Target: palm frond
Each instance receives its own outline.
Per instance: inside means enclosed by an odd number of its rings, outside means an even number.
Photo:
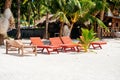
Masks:
[[[98,18],[96,18],[97,23],[99,24],[101,28],[105,28],[105,30],[109,32],[109,30],[107,26]]]

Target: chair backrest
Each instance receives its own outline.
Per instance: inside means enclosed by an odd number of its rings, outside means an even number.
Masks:
[[[31,43],[34,45],[44,45],[40,37],[30,37]]]
[[[60,38],[61,37],[52,37],[54,38],[49,38],[51,45],[56,46],[60,46],[60,44],[63,44]]]
[[[62,42],[65,44],[73,44],[73,43],[72,39],[68,36],[65,36],[61,37]]]
[[[6,44],[11,45],[9,46],[14,47],[18,48],[24,45],[21,40],[6,40]]]

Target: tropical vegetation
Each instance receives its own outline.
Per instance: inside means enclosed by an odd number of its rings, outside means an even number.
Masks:
[[[93,27],[89,30],[84,28],[81,28],[82,32],[82,36],[81,34],[80,38],[77,39],[81,42],[79,43],[83,45],[82,46],[86,53],[87,51],[88,53],[89,46],[90,48],[90,43],[94,41],[98,40],[100,39],[96,37],[96,33],[94,32]]]
[[[20,30],[21,26],[20,26],[23,22],[23,25],[30,27],[30,25],[34,25],[32,26],[36,27],[35,22],[37,20],[41,19],[42,17],[43,16],[49,16],[49,14],[53,14],[54,15],[53,18],[55,18],[59,20],[61,24],[60,31],[60,36],[63,36],[63,32],[64,24],[67,24],[69,29],[69,35],[66,36],[70,36],[75,23],[78,22],[82,23],[85,25],[80,27],[85,27],[89,29],[92,27],[90,26],[94,26],[94,30],[95,28],[99,28],[97,32],[99,38],[101,33],[101,28],[106,28],[107,31],[107,26],[103,23],[104,17],[108,9],[111,9],[113,13],[115,11],[113,10],[118,10],[119,14],[120,12],[120,1],[118,0],[10,0],[11,2],[11,7],[10,7],[14,15],[16,21],[16,27],[18,31],[16,38],[19,39],[21,35],[20,34]],[[8,0],[0,0],[0,13],[3,13],[5,8],[5,1],[10,1]],[[44,38],[48,38],[48,29],[49,21],[48,17],[46,17],[46,27],[45,31],[46,33],[46,37]]]

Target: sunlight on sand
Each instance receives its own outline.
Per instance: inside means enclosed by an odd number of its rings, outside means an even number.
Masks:
[[[15,52],[13,52],[9,54],[5,54],[5,46],[1,46],[0,49],[0,80],[120,80],[120,39],[104,39],[107,43],[106,45],[102,45],[103,49],[95,49],[97,50],[90,49],[93,50],[88,53],[80,52],[69,52],[65,53],[61,52],[58,54],[54,53],[50,55],[49,55],[42,53],[38,53],[37,57],[31,54],[25,54],[25,56],[21,57]],[[23,42],[29,43],[31,41],[27,40],[23,40]]]

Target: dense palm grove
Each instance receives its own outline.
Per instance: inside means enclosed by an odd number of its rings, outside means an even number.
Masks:
[[[120,11],[120,0],[11,0],[12,2],[11,7],[11,11],[13,12],[15,19],[16,24],[16,28],[18,28],[18,32],[19,32],[20,24],[21,22],[21,24],[29,27],[31,24],[35,26],[35,27],[39,27],[35,25],[35,21],[38,20],[40,20],[43,16],[47,15],[48,16],[49,14],[53,14],[53,19],[58,19],[61,25],[60,30],[60,36],[62,36],[64,25],[66,23],[69,28],[69,33],[67,34],[69,37],[73,28],[76,23],[83,23],[84,25],[84,27],[89,28],[94,27],[94,29],[99,28],[99,30],[102,28],[106,28],[107,31],[107,26],[103,23],[104,19],[104,17],[107,13],[109,9],[114,13],[115,10],[117,10],[117,12],[115,12],[116,15],[119,15]],[[3,13],[5,4],[5,0],[0,0],[0,13]],[[46,22],[46,39],[48,36],[48,18],[45,19],[47,19]],[[97,31],[99,38],[100,36],[100,32],[101,31]],[[16,38],[20,38],[19,36]],[[20,13],[18,12],[19,10],[20,12]],[[99,25],[96,25],[97,24]]]

